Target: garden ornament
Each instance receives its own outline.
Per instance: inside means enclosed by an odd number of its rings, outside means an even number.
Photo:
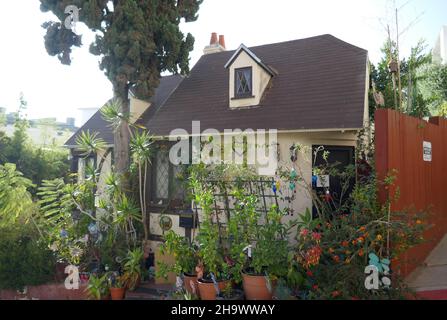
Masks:
[[[296,187],[296,186],[295,182],[292,182],[292,180],[289,184],[289,188],[291,191],[295,191]]]
[[[324,196],[326,202],[330,202],[332,199],[332,197],[329,190],[326,190],[326,192]]]
[[[298,158],[297,150],[298,150],[296,145],[294,143],[290,148],[290,158],[291,162],[296,162]]]
[[[98,231],[96,223],[92,222],[93,223],[90,223],[88,227],[88,231],[89,231],[91,235],[95,235],[99,232]]]
[[[176,279],[176,288],[177,290],[181,290],[183,287],[183,279],[179,276],[177,276]]]
[[[249,245],[245,247],[242,251],[244,254],[245,252],[250,259],[252,256],[252,245]]]
[[[290,178],[291,180],[295,180],[296,179],[298,175],[295,169],[292,169],[291,173],[290,174]]]
[[[312,175],[312,187],[315,188],[317,187],[318,177],[316,175]]]
[[[369,256],[369,264],[372,265],[376,266],[380,273],[382,273],[386,275],[389,274],[390,270],[389,266],[390,264],[390,260],[385,258],[383,259],[379,259],[379,258],[376,254],[372,253],[370,253]]]
[[[211,273],[211,278],[213,282],[215,289],[217,297],[218,296],[220,295],[220,290],[215,276],[214,273]]]

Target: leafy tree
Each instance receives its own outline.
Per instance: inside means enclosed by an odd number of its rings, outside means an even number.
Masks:
[[[129,112],[128,91],[132,90],[137,97],[144,100],[148,99],[153,95],[154,89],[158,86],[161,72],[166,71],[184,74],[189,73],[189,52],[193,49],[194,39],[191,34],[184,35],[178,27],[183,17],[187,23],[196,20],[199,7],[203,0],[186,0],[170,1],[152,0],[144,1],[130,0],[126,1],[110,0],[93,1],[87,0],[40,0],[42,12],[51,12],[59,18],[60,22],[50,21],[42,25],[47,31],[45,38],[45,45],[48,53],[53,56],[57,56],[62,63],[69,65],[71,61],[71,51],[73,47],[79,47],[83,44],[81,36],[66,28],[62,22],[66,20],[65,8],[69,5],[74,5],[79,8],[79,21],[83,23],[91,30],[96,33],[96,38],[90,47],[90,52],[101,57],[100,68],[106,75],[113,85],[114,95],[121,103],[121,113],[123,120],[115,134],[115,160],[116,168],[119,173],[125,173],[128,168],[130,160],[129,153],[129,132],[127,116]]]
[[[30,180],[23,177],[22,173],[18,172],[14,164],[5,164],[4,166],[0,164],[0,227],[16,223],[24,223],[29,220],[35,208],[31,195],[28,190],[33,186]]]
[[[6,109],[0,107],[0,127],[3,127],[7,125]]]
[[[421,40],[417,45],[411,49],[411,54],[408,60],[404,59],[403,64],[403,74],[404,96],[406,100],[406,112],[411,115],[417,117],[422,118],[430,115],[429,105],[430,101],[424,98],[420,89],[420,83],[427,78],[427,74],[422,70],[431,63],[432,57],[430,53],[424,53],[426,46],[425,42]]]
[[[430,110],[434,115],[447,116],[447,65],[445,65],[434,63],[427,67],[424,71],[426,75],[425,79],[421,84],[421,91],[423,95],[426,99],[430,101]]]
[[[22,92],[21,92],[19,106],[17,112],[15,113],[14,130],[12,137],[8,137],[5,133],[0,132],[0,164],[12,163],[16,165],[17,169],[27,178],[32,180],[35,185],[40,185],[43,179],[54,179],[58,177],[62,177],[66,175],[69,169],[68,152],[67,150],[54,145],[48,145],[44,147],[37,147],[30,143],[27,131],[30,126],[25,114],[27,103]],[[30,191],[34,194],[36,190],[33,186]]]
[[[429,106],[432,100],[423,95],[422,91],[422,83],[426,80],[427,75],[424,71],[431,62],[431,54],[425,52],[426,47],[425,42],[421,40],[416,46],[412,48],[410,57],[402,59],[400,63],[401,82],[402,90],[401,94],[402,98],[402,107],[404,112],[410,115],[418,117],[424,117],[430,115]],[[398,103],[397,80],[396,83],[396,94],[394,89],[392,75],[389,69],[389,63],[392,59],[396,59],[395,43],[387,41],[384,45],[382,49],[383,56],[380,62],[376,66],[372,64],[370,70],[370,74],[372,87],[369,98],[370,110],[370,118],[373,119],[375,110],[379,107],[398,109]],[[374,93],[380,93],[383,97],[382,105],[378,105],[374,98]]]

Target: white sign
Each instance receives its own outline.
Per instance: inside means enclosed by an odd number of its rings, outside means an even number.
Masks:
[[[317,176],[317,187],[320,188],[329,188],[330,186],[330,176],[328,175],[324,175],[320,176]]]
[[[424,141],[423,144],[423,160],[427,162],[431,162],[432,160],[432,146],[431,142],[428,142]]]

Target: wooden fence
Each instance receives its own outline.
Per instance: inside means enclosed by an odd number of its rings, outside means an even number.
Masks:
[[[375,115],[375,146],[376,168],[379,180],[381,180],[394,169],[397,178],[393,187],[388,190],[379,187],[379,198],[383,202],[399,188],[400,195],[397,201],[392,204],[392,210],[423,210],[430,209],[429,223],[434,225],[425,234],[426,242],[408,251],[393,264],[398,267],[398,272],[406,276],[423,262],[429,254],[447,232],[447,120],[438,117],[430,118],[429,122],[408,116],[389,109],[378,109]]]

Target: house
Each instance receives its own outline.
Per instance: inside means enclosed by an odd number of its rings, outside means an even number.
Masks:
[[[433,60],[440,63],[444,64],[447,63],[447,26],[443,26],[441,29],[440,33],[436,41],[435,46],[433,50]]]
[[[184,193],[176,179],[181,165],[173,164],[169,156],[169,149],[183,138],[190,141],[197,137],[194,126],[200,125],[199,135],[206,136],[207,131],[224,138],[229,130],[239,129],[243,132],[275,129],[268,134],[276,135],[275,158],[281,166],[295,167],[301,171],[308,181],[312,181],[312,166],[317,164],[317,160],[313,161],[312,151],[321,146],[330,151],[330,161],[338,161],[344,164],[354,163],[354,154],[359,131],[368,126],[368,112],[369,64],[367,51],[347,43],[330,35],[323,35],[310,38],[258,46],[249,48],[242,44],[237,50],[226,51],[224,38],[213,34],[209,45],[204,49],[204,54],[192,69],[190,75],[184,78],[178,76],[164,77],[150,104],[131,98],[131,109],[134,113],[134,121],[148,128],[162,145],[152,162],[150,173],[147,198],[151,224],[150,228],[154,245],[161,239],[160,217],[169,217],[173,230],[183,235],[191,236],[191,229],[181,218],[185,213],[177,204],[182,202]],[[97,131],[112,146],[114,137],[98,112],[79,130]],[[313,205],[305,190],[298,189],[292,202],[281,204],[290,206],[297,215]],[[76,154],[75,135],[66,143],[72,150],[73,158],[81,164],[83,160]],[[309,147],[303,154],[293,154],[297,144]],[[329,181],[330,188],[337,188],[335,181]]]

